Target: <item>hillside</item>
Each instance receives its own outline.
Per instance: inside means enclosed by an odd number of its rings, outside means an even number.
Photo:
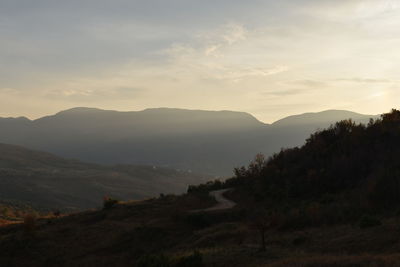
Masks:
[[[89,162],[105,164],[140,164],[161,166],[194,171],[213,175],[230,176],[234,167],[243,165],[251,159],[253,155],[260,152],[269,155],[283,147],[289,147],[303,145],[306,137],[317,129],[327,127],[332,123],[339,120],[351,118],[361,122],[367,122],[371,116],[343,111],[327,111],[319,113],[298,115],[284,119],[270,125],[262,123],[249,114],[241,112],[188,110],[163,108],[157,109],[151,109],[135,112],[124,112],[110,111],[91,108],[74,108],[56,114],[31,121],[25,118],[7,119],[0,119],[0,142],[21,145],[34,149],[50,152],[63,157],[74,158]]]
[[[181,171],[150,166],[119,165],[111,166],[106,166],[95,164],[90,164],[75,160],[70,160],[58,157],[51,154],[27,149],[19,146],[0,144],[0,200],[15,204],[19,203],[42,209],[52,209],[71,210],[92,208],[101,206],[103,197],[108,195],[121,200],[134,199],[141,199],[156,196],[162,193],[183,193],[189,184],[194,184],[206,181],[209,177]]]
[[[371,121],[368,125],[358,124],[350,120],[346,120],[338,122],[327,129],[319,131],[311,135],[302,147],[283,150],[275,154],[268,160],[263,162],[259,160],[255,162],[247,169],[237,169],[238,179],[254,178],[256,194],[273,196],[280,198],[311,200],[323,198],[329,195],[342,195],[351,197],[357,195],[357,199],[352,199],[353,205],[358,205],[360,210],[372,208],[388,210],[399,205],[400,187],[400,166],[396,156],[400,153],[400,111],[392,110],[392,112],[383,115],[378,119]]]
[[[397,266],[400,261],[400,228],[399,224],[400,166],[397,157],[400,151],[400,111],[394,110],[365,126],[346,120],[311,135],[302,147],[284,150],[267,159],[259,155],[249,165],[235,170],[236,176],[224,182],[215,182],[190,187],[187,194],[179,196],[167,196],[140,202],[117,204],[113,207],[61,217],[39,219],[33,225],[28,223],[0,228],[0,265],[11,266],[166,266],[174,267],[183,266],[337,266]],[[197,211],[216,205],[207,193],[222,188],[232,188],[224,196],[237,204],[234,208],[204,212]]]
[[[339,267],[356,266],[395,266],[400,260],[399,226],[397,217],[384,219],[381,225],[361,229],[353,224],[342,224],[317,227],[301,227],[297,229],[279,229],[273,228],[266,230],[267,248],[265,252],[259,250],[260,242],[260,235],[253,218],[248,216],[246,206],[241,205],[230,211],[198,214],[190,214],[191,210],[212,205],[204,196],[192,194],[178,197],[168,197],[140,202],[118,205],[112,209],[86,212],[58,218],[48,218],[38,219],[33,227],[29,228],[23,224],[0,227],[0,265],[24,267],[49,266],[65,267],[74,266],[115,266],[119,267],[132,266],[142,267],[219,266],[241,267],[246,266],[273,266],[277,267],[296,266],[302,267],[319,266],[335,266]]]
[[[285,126],[292,127],[296,125],[300,126],[311,125],[317,126],[320,125],[332,124],[344,119],[351,119],[359,123],[368,123],[369,118],[379,118],[379,116],[368,116],[361,114],[349,111],[343,110],[326,110],[326,111],[310,113],[306,113],[298,115],[293,115],[279,120],[271,124],[276,127],[283,127]],[[320,128],[325,128],[324,126]]]
[[[391,113],[384,114],[378,119],[371,121],[368,125],[358,124],[350,120],[341,121],[324,130],[318,131],[310,136],[303,146],[282,150],[267,159],[259,154],[248,166],[235,169],[235,177],[227,180],[223,183],[210,183],[206,185],[193,186],[189,189],[194,192],[229,187],[235,187],[237,192],[241,192],[255,203],[264,203],[268,207],[275,210],[279,207],[285,207],[282,216],[286,216],[291,212],[307,213],[308,208],[315,209],[318,219],[313,223],[335,223],[357,219],[364,214],[392,214],[397,212],[400,207],[400,166],[397,156],[400,152],[400,112],[393,109]]]

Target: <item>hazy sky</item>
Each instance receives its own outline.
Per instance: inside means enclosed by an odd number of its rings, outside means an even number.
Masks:
[[[269,122],[291,114],[330,109],[345,109],[371,114],[385,112],[400,105],[400,0],[270,0],[211,0],[70,0],[66,1],[46,0],[0,0],[0,116],[26,116],[34,118],[77,106],[86,106],[120,110],[139,110],[151,107],[170,107],[219,110],[223,109],[245,111],[253,114],[262,121]]]

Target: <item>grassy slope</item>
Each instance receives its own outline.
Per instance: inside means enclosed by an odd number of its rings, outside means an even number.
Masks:
[[[157,168],[149,166],[132,166],[128,165],[106,166],[84,163],[79,161],[60,158],[48,153],[35,151],[16,146],[0,144],[0,199],[9,203],[20,203],[27,204],[36,208],[55,209],[64,209],[68,210],[94,208],[101,205],[102,198],[106,195],[121,199],[141,199],[158,195],[160,193],[180,193],[185,191],[188,185],[203,182],[210,178],[199,175],[165,168]]]
[[[271,230],[267,231],[267,252],[258,252],[259,234],[246,221],[242,215],[246,207],[241,204],[233,210],[202,215],[193,215],[187,211],[213,205],[212,201],[205,196],[193,195],[187,195],[179,197],[167,197],[140,202],[125,203],[109,210],[85,212],[51,220],[39,220],[38,225],[32,233],[25,233],[22,225],[14,225],[0,228],[0,266],[134,266],[142,255],[164,253],[171,257],[181,257],[197,250],[202,254],[205,266],[366,266],[395,266],[400,259],[400,218],[396,217],[384,220],[381,226],[363,229],[351,224],[283,231]]]

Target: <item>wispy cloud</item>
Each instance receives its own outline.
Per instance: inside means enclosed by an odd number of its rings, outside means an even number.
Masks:
[[[174,44],[164,52],[169,56],[172,68],[180,68],[183,72],[193,74],[197,73],[205,79],[211,79],[224,80],[232,82],[239,82],[246,78],[259,77],[264,77],[288,71],[289,67],[285,65],[281,65],[267,64],[263,62],[254,62],[244,57],[248,52],[242,50],[241,46],[251,44],[255,34],[239,24],[229,23],[209,32],[203,32],[197,35],[191,42]]]
[[[339,79],[335,79],[334,81],[345,82],[362,83],[399,83],[400,81],[400,80],[387,79],[381,78],[382,79],[366,78],[343,78]]]
[[[13,88],[0,88],[0,95],[11,95],[16,96],[21,95],[22,92],[20,90]]]
[[[61,1],[41,0],[32,5],[25,1],[3,0],[0,4],[0,89],[0,105],[11,114],[32,114],[37,117],[72,105],[93,105],[110,109],[138,109],[154,106],[255,111],[261,120],[271,121],[285,114],[304,112],[305,102],[311,108],[321,110],[325,108],[346,108],[365,113],[378,113],[397,105],[400,97],[399,83],[400,55],[397,51],[400,44],[400,3],[396,0],[363,0],[329,1],[312,0],[252,1],[226,0],[217,1],[175,0],[166,1],[160,0],[135,1],[115,0],[81,1]],[[375,99],[381,101],[379,105],[374,104]],[[265,106],[275,106],[269,111]]]
[[[319,80],[302,79],[304,80],[298,80],[290,81],[286,82],[287,84],[292,85],[304,87],[318,88],[322,88],[327,86],[328,85],[327,82],[317,81]]]

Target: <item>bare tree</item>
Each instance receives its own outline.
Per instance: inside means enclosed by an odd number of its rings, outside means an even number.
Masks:
[[[266,251],[266,235],[267,231],[268,231],[275,228],[279,226],[279,217],[277,213],[276,212],[268,213],[268,212],[264,210],[261,210],[254,212],[253,216],[251,216],[250,223],[251,228],[252,228],[258,231],[260,238],[260,251]]]

